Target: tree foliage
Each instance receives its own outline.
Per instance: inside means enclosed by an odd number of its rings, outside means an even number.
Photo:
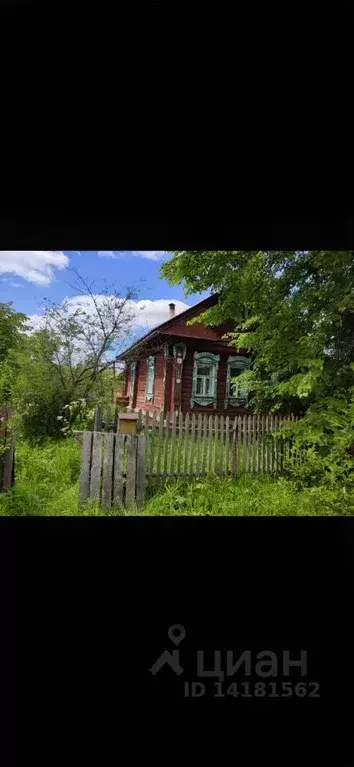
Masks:
[[[309,477],[323,478],[342,476],[351,477],[353,469],[354,419],[353,411],[354,383],[354,251],[175,251],[170,260],[162,265],[161,274],[172,284],[184,283],[187,296],[207,290],[220,295],[218,303],[198,317],[207,325],[216,325],[229,320],[234,320],[235,330],[227,337],[232,348],[249,350],[252,368],[237,379],[249,392],[249,405],[257,412],[282,411],[304,416],[301,425],[292,427],[298,444],[306,447],[317,458],[316,471]]]
[[[48,301],[43,304],[38,330],[32,325],[32,332],[20,333],[29,325],[19,328],[20,342],[14,343],[6,358],[0,377],[0,398],[14,407],[16,413],[14,423],[24,436],[33,440],[63,435],[82,422],[95,405],[111,401],[115,382],[112,371],[112,360],[131,333],[134,316],[133,300],[134,290],[128,290],[124,296],[106,287],[98,292],[93,285],[86,282],[78,272],[74,272],[76,280],[73,286],[75,293],[75,301],[68,299],[58,304]]]

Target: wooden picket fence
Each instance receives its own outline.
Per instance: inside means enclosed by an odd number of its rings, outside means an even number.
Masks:
[[[0,492],[5,492],[11,488],[14,483],[15,457],[14,438],[9,428],[10,419],[13,413],[12,408],[0,408]]]
[[[234,418],[201,414],[168,414],[166,418],[156,412],[152,417],[139,410],[137,434],[127,436],[111,431],[106,432],[98,431],[84,433],[82,444],[82,463],[80,489],[81,501],[91,497],[106,506],[117,505],[143,505],[146,487],[152,484],[158,486],[165,478],[174,477],[196,478],[210,475],[236,477],[239,473],[272,474],[282,473],[286,459],[301,460],[300,456],[295,457],[290,451],[290,440],[281,434],[280,429],[283,424],[296,420],[293,416],[253,415],[238,416]]]

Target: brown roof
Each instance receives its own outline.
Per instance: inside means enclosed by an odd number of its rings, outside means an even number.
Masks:
[[[147,333],[140,339],[129,347],[123,352],[116,357],[116,360],[124,360],[132,350],[137,348],[141,344],[149,340],[151,340],[160,333],[167,333],[167,332],[171,326],[181,319],[185,319],[196,314],[197,308],[199,314],[217,303],[218,299],[218,294],[213,294],[200,302],[155,327]]]

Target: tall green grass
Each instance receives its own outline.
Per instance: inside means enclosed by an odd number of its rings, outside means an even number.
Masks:
[[[57,442],[50,442],[40,447],[33,447],[19,442],[16,446],[16,471],[15,486],[10,492],[0,495],[0,515],[83,516],[133,516],[137,515],[152,516],[220,516],[313,516],[354,515],[354,497],[344,489],[333,491],[318,487],[297,490],[295,484],[284,478],[265,475],[240,474],[236,479],[229,477],[208,477],[201,479],[165,479],[163,486],[149,488],[144,509],[104,509],[94,502],[79,506],[80,445],[69,438]]]

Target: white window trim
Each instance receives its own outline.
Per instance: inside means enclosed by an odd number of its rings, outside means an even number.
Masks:
[[[217,405],[218,367],[220,359],[220,355],[204,352],[194,352],[194,361],[192,387],[192,392],[190,402],[190,407],[193,408],[195,404],[203,406],[213,405],[215,409]],[[206,365],[211,366],[212,393],[208,395],[203,395],[197,394],[196,387],[197,389],[197,373],[198,365]]]
[[[146,360],[147,369],[146,374],[146,386],[145,397],[146,401],[152,401],[154,396],[155,374],[155,357],[149,356]],[[148,387],[150,375],[152,375],[152,380],[151,391],[148,390]],[[152,371],[152,373],[149,372]]]
[[[231,387],[232,383],[231,378],[231,368],[237,368],[243,371],[248,369],[250,365],[250,361],[247,357],[239,355],[235,356],[229,356],[227,362],[227,367],[226,388],[224,405],[225,409],[229,406],[238,407],[243,406],[247,403],[248,396],[247,392],[243,391],[238,392],[236,396],[231,394]]]

